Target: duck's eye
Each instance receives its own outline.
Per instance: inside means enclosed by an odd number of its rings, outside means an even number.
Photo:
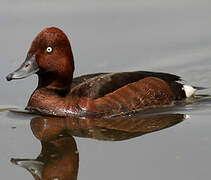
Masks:
[[[53,51],[53,48],[49,46],[50,47],[47,47],[46,51],[49,53]]]

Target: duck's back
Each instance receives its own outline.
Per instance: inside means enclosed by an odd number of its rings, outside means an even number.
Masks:
[[[134,72],[130,72],[108,73],[100,73],[85,75],[78,77],[74,78],[72,83],[71,90],[71,94],[76,94],[81,97],[88,97],[94,99],[100,98],[122,88],[123,87],[130,84],[146,78],[155,77],[162,80],[167,84],[172,87],[172,89],[177,95],[178,97],[182,95],[181,99],[185,95],[183,91],[182,92],[182,87],[183,85],[177,82],[181,80],[182,79],[178,76],[166,73],[155,72],[141,71],[138,71]],[[149,83],[147,88],[152,88]],[[160,81],[159,81],[155,84],[159,85]],[[142,86],[140,82],[138,86]]]

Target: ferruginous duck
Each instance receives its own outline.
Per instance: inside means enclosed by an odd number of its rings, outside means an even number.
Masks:
[[[100,73],[85,75],[79,77],[73,78],[74,66],[74,60],[69,40],[63,31],[55,27],[49,27],[40,32],[33,41],[29,50],[25,61],[17,70],[7,76],[8,81],[15,79],[21,79],[33,74],[37,74],[39,79],[37,87],[31,96],[27,105],[26,109],[32,112],[46,115],[65,116],[87,116],[92,115],[96,116],[107,117],[124,113],[129,113],[135,111],[171,105],[193,95],[196,90],[194,87],[186,85],[180,83],[181,78],[178,76],[166,73],[141,71],[132,72]]]

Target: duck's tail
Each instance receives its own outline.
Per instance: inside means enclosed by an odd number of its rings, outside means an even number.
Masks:
[[[187,85],[183,85],[183,89],[185,92],[187,98],[192,96],[193,95],[194,95],[197,90],[200,90],[209,89],[205,87],[200,87]]]

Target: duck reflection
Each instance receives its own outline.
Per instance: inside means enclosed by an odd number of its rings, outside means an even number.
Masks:
[[[117,141],[124,140],[139,136],[173,126],[174,125],[183,121],[187,116],[183,114],[159,114],[161,115],[146,116],[118,117],[109,119],[75,118],[67,118],[45,117],[36,117],[31,120],[31,128],[35,137],[41,141],[42,149],[40,155],[35,159],[11,159],[11,162],[28,170],[33,176],[35,180],[71,180],[77,179],[79,159],[79,155],[76,143],[72,135],[77,136],[110,141]]]
[[[28,170],[33,176],[35,180],[71,180],[75,180],[77,179],[79,155],[78,154],[77,147],[74,139],[72,136],[61,133],[57,137],[55,134],[55,137],[46,139],[46,137],[42,137],[44,138],[43,140],[41,136],[39,136],[42,146],[42,150],[39,156],[35,159],[11,159],[11,163],[12,162]]]

